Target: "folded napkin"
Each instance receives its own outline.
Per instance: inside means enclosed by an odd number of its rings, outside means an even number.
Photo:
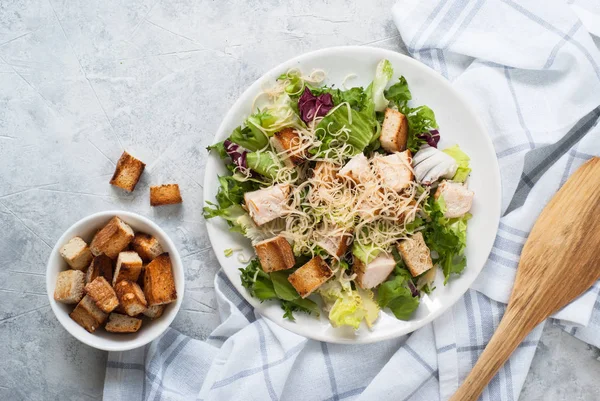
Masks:
[[[534,221],[543,207],[573,171],[593,155],[600,155],[600,51],[592,35],[600,35],[600,6],[594,1],[512,1],[409,0],[399,2],[393,9],[393,18],[411,55],[440,72],[467,98],[484,121],[496,149],[502,174],[504,214],[492,253],[473,289],[441,317],[409,336],[370,345],[348,346],[319,343],[293,334],[260,317],[234,289],[221,271],[214,280],[222,324],[203,343],[170,330],[147,347],[128,352],[109,354],[103,397],[108,400],[338,400],[446,400],[457,388],[476,361],[502,317],[515,274],[520,252]],[[540,324],[522,344],[482,394],[482,400],[517,400],[543,328]],[[554,321],[570,333],[591,344],[600,346],[600,284],[596,284],[591,290],[556,315]]]

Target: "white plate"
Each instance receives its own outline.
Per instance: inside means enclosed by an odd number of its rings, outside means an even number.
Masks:
[[[254,255],[250,242],[238,234],[228,232],[228,225],[218,217],[207,221],[207,230],[215,252],[224,271],[235,287],[256,309],[259,313],[281,326],[300,335],[317,340],[336,343],[369,343],[397,337],[414,331],[431,321],[455,303],[469,288],[481,270],[491,250],[500,218],[500,175],[494,149],[482,123],[460,94],[442,77],[428,67],[409,57],[385,49],[365,47],[337,47],[320,50],[299,56],[280,65],[268,72],[245,91],[227,114],[216,135],[215,142],[224,140],[251,112],[252,101],[264,86],[272,85],[278,76],[293,67],[298,67],[306,74],[317,68],[324,69],[327,74],[326,84],[335,84],[338,88],[349,74],[357,74],[356,78],[347,81],[347,87],[368,85],[373,78],[377,62],[386,57],[394,67],[393,84],[401,74],[406,77],[413,96],[412,105],[427,105],[435,111],[441,136],[440,148],[458,144],[471,158],[472,173],[469,180],[469,186],[475,193],[472,210],[473,218],[469,221],[466,248],[467,266],[461,277],[455,277],[444,287],[441,270],[436,280],[436,290],[429,296],[424,296],[418,309],[410,321],[398,321],[389,311],[382,311],[379,319],[371,330],[361,326],[356,332],[349,328],[333,328],[324,314],[319,318],[300,313],[296,314],[296,322],[286,320],[278,303],[273,301],[261,303],[250,295],[242,286],[238,269],[244,265],[238,262],[235,256],[224,257],[224,249],[242,247],[246,256]],[[210,155],[207,162],[204,184],[204,199],[214,201],[218,188],[217,175],[226,175],[226,170],[221,160],[215,155]]]

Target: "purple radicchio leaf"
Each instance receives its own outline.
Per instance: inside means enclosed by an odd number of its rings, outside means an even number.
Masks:
[[[418,138],[425,140],[428,144],[430,146],[436,148],[440,139],[440,135],[438,130],[430,130],[430,131],[419,135]]]
[[[223,144],[226,152],[232,160],[233,164],[237,166],[243,173],[248,170],[246,158],[248,152],[240,146],[226,139]]]
[[[420,295],[419,291],[416,287],[412,281],[413,280],[408,280],[407,283],[413,297],[416,297]]]
[[[314,118],[319,116],[324,117],[334,106],[331,94],[325,93],[318,96],[313,95],[307,86],[298,101],[298,107],[301,119],[307,124],[312,121]]]

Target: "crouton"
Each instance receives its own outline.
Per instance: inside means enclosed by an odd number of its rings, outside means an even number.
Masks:
[[[300,138],[295,129],[291,128],[284,128],[284,129],[274,134],[271,140],[274,147],[277,153],[282,155],[282,158],[287,167],[291,167],[300,164],[304,161],[304,152],[298,148],[301,146]]]
[[[151,206],[160,206],[165,205],[178,204],[182,203],[182,199],[179,188],[178,184],[166,184],[158,186],[150,186],[150,202]]]
[[[92,254],[86,242],[81,237],[74,237],[60,249],[60,254],[70,267],[76,270],[84,270],[90,263],[92,259]]]
[[[96,278],[100,276],[104,277],[108,282],[112,282],[113,276],[113,261],[107,256],[101,253],[101,255],[94,257],[86,273],[86,284],[92,282]]]
[[[96,329],[102,325],[106,319],[108,315],[99,309],[91,298],[86,295],[69,315],[72,319],[89,332],[94,333]]]
[[[123,280],[116,284],[115,291],[120,304],[127,315],[134,316],[144,312],[147,307],[147,302],[143,292],[138,284],[127,280]]]
[[[139,180],[145,168],[145,164],[124,151],[117,163],[115,171],[110,181],[110,184],[121,188],[127,191],[132,192]]]
[[[104,277],[100,276],[90,283],[85,286],[85,292],[94,300],[96,304],[103,312],[110,313],[120,304],[114,290]]]
[[[333,276],[333,272],[324,260],[319,256],[315,256],[314,258],[291,274],[288,278],[288,280],[300,295],[303,299],[307,297],[320,286]]]
[[[113,284],[114,287],[119,281],[123,280],[127,280],[135,282],[138,278],[142,270],[143,265],[143,261],[135,251],[131,251],[120,252],[118,256],[116,268],[114,273]]]
[[[164,252],[158,240],[154,237],[150,235],[142,233],[136,233],[132,243],[133,249],[140,256],[142,260],[148,262],[152,260],[156,257]]]
[[[443,181],[438,187],[434,195],[435,200],[442,197],[444,201],[446,208],[444,215],[447,218],[454,218],[461,217],[467,213],[471,209],[474,193],[461,183]]]
[[[259,226],[264,224],[284,215],[284,207],[287,202],[288,195],[290,190],[288,185],[277,184],[270,187],[254,191],[244,193],[245,205],[253,221]]]
[[[292,249],[288,241],[282,236],[277,236],[260,242],[259,242],[254,246],[263,270],[268,273],[274,271],[284,270],[289,269],[294,266],[295,260]]]
[[[397,152],[401,152],[406,149],[408,136],[408,124],[406,116],[397,110],[386,108],[384,119],[382,126],[380,138],[380,142],[383,149],[390,153]]]
[[[141,319],[135,318],[120,314],[114,313],[109,314],[109,320],[105,327],[106,331],[114,333],[132,333],[137,332],[140,328],[142,324]]]
[[[323,236],[316,244],[332,256],[339,258],[345,253],[348,247],[350,240],[353,237],[348,233],[342,233],[337,235]]]
[[[146,298],[148,306],[153,306],[170,303],[177,299],[177,294],[173,274],[171,261],[168,253],[163,253],[156,258],[146,266],[144,278],[144,294]]]
[[[67,270],[59,273],[54,293],[54,299],[58,302],[69,304],[76,304],[84,297],[85,275],[81,270]]]
[[[379,285],[384,282],[395,268],[396,262],[391,254],[381,253],[369,263],[365,264],[357,258],[355,258],[353,266],[356,277],[356,282],[362,289],[371,289]]]
[[[374,176],[370,167],[369,161],[363,153],[360,153],[356,155],[341,168],[337,174],[339,178],[349,179],[350,180],[357,184],[360,183],[364,183],[373,179]]]
[[[430,251],[425,242],[421,232],[418,232],[407,239],[400,241],[397,245],[397,249],[413,277],[419,276],[420,275],[433,267]]]
[[[103,253],[110,258],[114,259],[118,256],[120,252],[124,250],[134,238],[134,232],[131,227],[120,219],[119,217],[115,216],[95,235],[90,245],[91,252],[94,256],[98,256]]]
[[[142,313],[146,316],[152,319],[153,320],[159,318],[163,313],[166,307],[166,305],[157,305],[146,308],[146,310]]]
[[[411,167],[411,155],[409,150],[399,153],[395,153],[385,156],[377,155],[373,157],[372,162],[375,169],[383,185],[391,189],[396,192],[399,192],[409,186],[414,177]]]

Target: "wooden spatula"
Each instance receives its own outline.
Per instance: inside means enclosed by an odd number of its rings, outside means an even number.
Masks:
[[[522,251],[514,286],[506,311],[496,331],[471,372],[450,401],[463,401],[476,400],[489,382],[521,342],[537,325],[590,288],[600,277],[600,158],[595,157],[584,164],[573,174],[543,210],[533,228]]]

